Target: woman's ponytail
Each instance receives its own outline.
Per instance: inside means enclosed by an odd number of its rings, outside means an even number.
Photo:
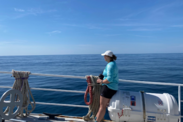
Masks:
[[[110,57],[110,61],[113,61],[117,59],[117,58],[114,54],[112,55],[114,56]]]
[[[113,60],[116,60],[117,58],[114,54],[112,57]]]

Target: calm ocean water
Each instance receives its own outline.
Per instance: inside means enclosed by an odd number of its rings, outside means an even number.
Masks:
[[[73,75],[77,76],[94,75],[98,76],[102,72],[105,67],[107,63],[102,56],[98,55],[49,55],[45,56],[0,56],[0,71],[6,71],[10,72],[12,69],[20,71],[30,71],[33,73],[55,74],[64,75]],[[119,79],[136,80],[158,82],[175,83],[179,83],[183,84],[183,53],[178,54],[117,54],[117,63],[119,70]],[[35,76],[30,76],[29,83],[31,87],[60,89],[85,91],[87,86],[86,82],[85,80],[64,78],[49,77]],[[85,105],[83,98],[84,98],[84,94],[78,93],[55,92],[45,91],[38,91],[32,90],[33,96],[37,102],[46,102],[55,103],[72,104]],[[174,86],[147,85],[141,84],[127,83],[119,82],[119,89],[129,91],[142,91],[154,93],[168,93],[173,95],[177,100],[178,96],[178,88]],[[64,107],[47,106],[41,105],[36,105],[35,113],[49,112],[54,113],[61,113],[64,115],[79,116],[83,116],[87,114],[88,109],[84,108]],[[0,74],[0,85],[12,86],[14,82],[14,78],[9,74]],[[0,90],[0,97],[7,89],[1,89]],[[109,119],[108,112],[105,116],[106,119]],[[183,112],[183,103],[182,105],[182,114]],[[183,86],[182,88],[182,94],[183,92]],[[183,93],[182,96],[183,100]]]

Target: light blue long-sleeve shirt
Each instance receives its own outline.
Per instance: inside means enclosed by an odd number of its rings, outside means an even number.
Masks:
[[[118,68],[115,61],[111,61],[113,62],[109,62],[106,66],[103,72],[104,77],[103,80],[107,79],[110,83],[108,84],[101,84],[103,85],[107,85],[108,87],[109,88],[113,90],[118,90]]]

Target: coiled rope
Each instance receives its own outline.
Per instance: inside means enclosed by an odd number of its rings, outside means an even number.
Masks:
[[[101,86],[102,85],[98,84],[97,83],[98,76],[94,76],[90,75],[90,76],[86,76],[86,79],[89,77],[91,78],[92,85],[93,87],[92,91],[93,99],[92,103],[89,105],[89,109],[87,115],[82,118],[86,121],[90,121],[93,120],[96,116],[97,113],[99,109],[100,103],[100,94]],[[91,115],[92,113],[92,117]]]
[[[36,105],[35,102],[34,98],[32,94],[29,86],[28,79],[30,72],[18,71],[16,71],[12,70],[12,74],[15,79],[15,81],[12,88],[13,89],[19,90],[21,92],[23,96],[23,103],[20,111],[19,114],[21,117],[26,116],[27,116],[34,110]],[[9,108],[7,108],[4,113],[6,114],[9,110]],[[31,95],[32,101],[31,103],[30,97]],[[29,105],[31,106],[31,107],[30,111],[28,108],[30,108]],[[25,111],[25,114],[22,113]],[[18,100],[18,99],[19,98],[15,99]]]

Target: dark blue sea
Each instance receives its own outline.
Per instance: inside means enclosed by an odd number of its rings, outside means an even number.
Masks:
[[[105,67],[107,63],[101,55],[95,55],[92,54],[88,55],[52,55],[30,56],[0,56],[0,71],[7,71],[11,73],[12,69],[19,71],[29,71],[32,73],[55,74],[62,75],[71,75],[78,76],[93,75],[97,76],[102,72]],[[117,63],[119,71],[119,79],[134,80],[146,81],[183,84],[183,53],[178,53],[176,54],[117,54]],[[30,75],[29,80],[30,87],[60,89],[85,91],[87,86],[86,80],[52,77],[34,76]],[[40,102],[59,103],[66,104],[70,104],[85,105],[84,100],[84,94],[78,93],[56,92],[44,91],[40,91],[32,90],[35,101]],[[168,93],[173,95],[177,101],[178,97],[178,87],[174,86],[148,85],[142,84],[129,83],[119,82],[119,89],[129,91],[143,91],[153,93]],[[32,112],[37,113],[49,112],[54,113],[60,113],[64,115],[79,116],[83,116],[87,114],[88,110],[87,108],[61,107],[40,105],[36,105],[36,109]],[[12,86],[14,82],[14,78],[9,74],[0,74],[0,85],[7,86]],[[0,88],[0,96],[8,89],[4,89]],[[104,119],[109,119],[108,112],[107,112]],[[183,112],[183,103],[182,105],[182,114]],[[183,86],[181,90],[183,92]],[[183,98],[183,94],[182,95],[182,100]]]

